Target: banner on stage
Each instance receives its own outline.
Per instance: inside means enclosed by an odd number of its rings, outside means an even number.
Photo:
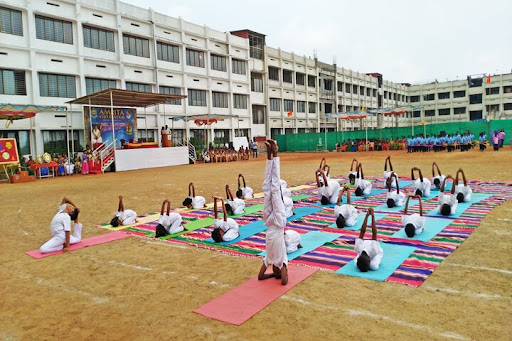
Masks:
[[[19,156],[18,154],[16,140],[13,138],[0,138],[0,164],[6,164],[19,163]]]
[[[101,143],[108,144],[113,141],[112,126],[112,121],[111,108],[101,107],[95,107],[84,107],[84,115],[86,123],[86,130],[91,132],[85,136],[90,136],[91,140],[90,140],[93,148]],[[114,114],[113,118],[114,124],[114,133],[116,141],[116,147],[122,147],[121,140],[125,140],[127,142],[136,139],[136,108],[114,108]]]

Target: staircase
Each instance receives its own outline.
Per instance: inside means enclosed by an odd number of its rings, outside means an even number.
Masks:
[[[189,161],[191,164],[195,164],[197,159],[196,158],[196,151],[195,146],[190,143],[186,143],[188,144],[189,157]]]
[[[115,160],[114,145],[116,141],[106,144],[102,143],[100,146],[93,151],[93,159],[95,161],[91,170],[90,171],[91,174],[100,174],[104,172]],[[100,162],[96,162],[97,159]]]

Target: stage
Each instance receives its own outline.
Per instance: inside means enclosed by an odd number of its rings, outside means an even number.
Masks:
[[[115,152],[115,164],[116,171],[124,171],[149,168],[164,167],[169,166],[184,165],[189,163],[188,152],[188,147],[184,146],[184,147],[151,148],[127,149],[117,149]]]

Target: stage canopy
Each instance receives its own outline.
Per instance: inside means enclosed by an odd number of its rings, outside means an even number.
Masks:
[[[117,89],[107,89],[66,102],[72,104],[78,104],[96,106],[134,107],[145,108],[147,107],[165,103],[175,100],[186,98],[188,96],[182,95],[175,95],[154,93]]]
[[[400,115],[414,110],[418,110],[422,108],[422,106],[400,106],[396,107],[380,109],[373,109],[368,111],[371,113],[376,113],[374,114],[380,113],[384,114],[386,116]]]
[[[240,117],[237,115],[215,114],[197,114],[193,115],[190,115],[172,116],[172,120],[174,121],[183,120],[187,122],[189,121],[210,123],[208,122],[210,122],[214,123],[218,121],[221,121],[227,119],[236,118]]]
[[[7,120],[6,129],[15,120],[34,117],[37,113],[42,112],[46,112],[65,111],[67,107],[55,106],[41,106],[32,104],[26,105],[19,105],[7,103],[0,103],[0,119]]]
[[[356,112],[344,112],[327,114],[325,115],[329,118],[337,118],[345,120],[349,120],[364,119],[368,116],[366,111],[358,111]]]

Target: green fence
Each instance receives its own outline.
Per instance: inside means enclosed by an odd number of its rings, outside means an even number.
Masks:
[[[306,151],[323,150],[327,149],[331,150],[335,149],[335,145],[338,141],[340,144],[344,141],[365,138],[365,130],[352,131],[319,133],[308,133],[296,134],[276,135],[277,142],[281,151]],[[450,134],[458,132],[472,131],[477,139],[479,132],[486,132],[489,140],[491,132],[496,129],[504,129],[506,134],[504,144],[509,144],[510,138],[512,131],[512,120],[493,120],[489,121],[454,122],[424,125],[419,125],[414,127],[414,134],[433,134],[437,135],[443,132]],[[392,139],[406,137],[412,135],[412,127],[404,127],[377,129],[368,130],[368,139]]]

